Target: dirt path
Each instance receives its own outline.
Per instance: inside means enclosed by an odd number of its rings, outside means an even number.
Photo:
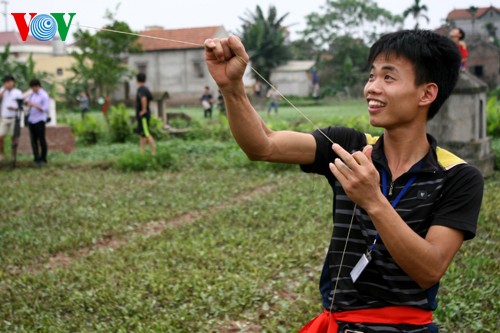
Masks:
[[[38,260],[38,262],[25,267],[11,267],[6,270],[13,275],[17,275],[27,271],[33,274],[46,270],[51,270],[60,267],[65,267],[78,260],[83,257],[90,255],[92,252],[118,248],[138,238],[151,237],[162,233],[166,228],[179,227],[193,223],[200,218],[205,218],[227,208],[274,191],[278,185],[273,183],[260,186],[248,191],[242,192],[205,210],[197,210],[187,213],[181,215],[169,220],[164,220],[154,221],[144,224],[133,230],[119,235],[108,234],[103,236],[101,240],[92,245],[75,250],[57,253],[47,259],[45,258]]]

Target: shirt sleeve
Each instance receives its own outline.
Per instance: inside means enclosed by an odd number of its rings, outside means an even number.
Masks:
[[[40,102],[41,102],[41,104],[42,112],[47,113],[49,112],[50,103],[50,99],[48,95],[49,94],[43,94],[43,95]]]
[[[474,238],[476,233],[478,218],[482,200],[484,184],[483,177],[477,168],[467,164],[463,164],[455,167],[449,171],[450,175],[447,175],[443,192],[437,203],[435,216],[430,225],[438,225],[453,228],[464,232],[464,240],[468,240]]]
[[[143,98],[146,94],[144,87],[140,87],[137,92],[137,94],[140,100],[141,98],[142,100],[142,96]]]
[[[13,99],[17,100],[18,99],[23,99],[23,95],[21,91],[16,89],[14,92],[13,97]]]
[[[337,156],[332,149],[332,144],[331,140],[341,146],[346,150],[350,152],[361,150],[366,144],[366,137],[363,133],[351,128],[341,127],[332,127],[334,126],[314,131],[312,134],[316,141],[316,155],[315,160],[312,164],[306,165],[301,165],[302,172],[315,173],[323,175],[330,176],[331,172],[329,168],[329,163],[333,161]]]

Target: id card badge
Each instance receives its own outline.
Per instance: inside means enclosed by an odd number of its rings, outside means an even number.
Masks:
[[[368,252],[363,254],[355,266],[350,273],[351,278],[354,284],[356,281],[372,259],[370,253],[369,254]]]

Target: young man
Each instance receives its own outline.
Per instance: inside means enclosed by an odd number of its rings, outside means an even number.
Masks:
[[[320,286],[325,312],[306,325],[300,332],[438,332],[432,321],[432,311],[437,308],[436,298],[439,282],[463,241],[474,237],[482,198],[483,178],[477,170],[452,154],[438,147],[434,138],[426,133],[426,122],[433,117],[453,90],[459,74],[460,55],[453,41],[428,31],[412,30],[393,33],[382,37],[372,46],[368,60],[371,68],[365,88],[370,124],[384,128],[383,136],[375,138],[350,128],[331,127],[308,134],[288,131],[270,131],[247,100],[242,79],[248,56],[238,37],[207,40],[205,44],[207,66],[225,97],[228,118],[234,137],[250,159],[300,164],[304,171],[318,173],[325,176],[334,191],[334,229],[320,280]]]
[[[465,70],[466,68],[468,56],[468,52],[467,45],[464,39],[465,39],[465,32],[460,28],[455,28],[450,31],[449,37],[456,43],[456,44],[462,57],[461,66],[461,70]]]
[[[152,155],[155,156],[156,154],[155,142],[152,136],[149,131],[149,125],[151,114],[149,106],[150,101],[153,99],[152,95],[150,91],[145,85],[146,79],[146,75],[143,73],[138,73],[136,77],[138,86],[136,98],[136,117],[138,124],[138,133],[140,136],[140,146],[141,152],[144,152],[146,144],[148,144]]]
[[[203,95],[201,96],[200,101],[204,111],[204,118],[212,118],[212,117],[213,97],[208,86],[207,85],[204,89]]]
[[[19,89],[15,88],[15,78],[11,75],[6,75],[3,79],[3,87],[0,91],[0,97],[2,100],[1,104],[0,119],[0,162],[4,161],[4,141],[5,137],[9,132],[13,134],[13,129],[15,124],[15,120],[18,115],[19,109],[19,105],[17,100],[23,99],[22,93]]]
[[[29,84],[32,92],[28,97],[25,103],[28,107],[28,124],[33,154],[35,163],[40,166],[47,163],[47,153],[48,149],[45,134],[45,129],[47,120],[47,116],[49,112],[50,100],[48,93],[41,87],[41,82],[37,79],[32,79]]]

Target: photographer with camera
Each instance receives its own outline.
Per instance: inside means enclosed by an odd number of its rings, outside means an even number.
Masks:
[[[0,129],[0,162],[4,160],[4,140],[5,136],[9,133],[14,134],[13,129],[15,125],[16,119],[19,115],[18,116],[19,109],[17,100],[23,98],[23,94],[19,89],[15,88],[15,78],[11,75],[6,75],[3,79],[3,87],[0,91],[0,98],[2,98],[1,106]],[[12,151],[12,155],[15,153]]]

